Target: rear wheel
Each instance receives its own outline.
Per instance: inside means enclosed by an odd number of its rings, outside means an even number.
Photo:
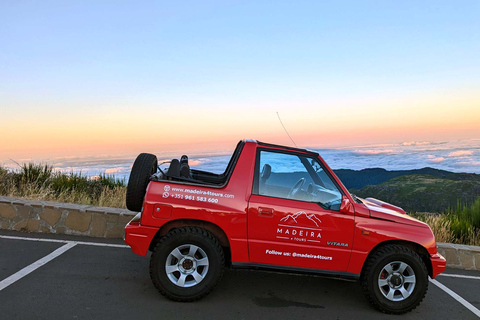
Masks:
[[[129,210],[138,212],[142,210],[143,201],[150,178],[157,170],[158,164],[157,158],[155,155],[146,153],[141,153],[136,159],[133,165],[130,175],[127,187],[126,200],[126,205]]]
[[[203,229],[195,227],[183,227],[171,231],[158,242],[150,259],[150,272],[151,278],[155,286],[160,292],[171,300],[180,301],[194,301],[203,297],[209,293],[220,280],[225,262],[224,253],[222,248],[215,237],[210,233]]]
[[[410,311],[417,307],[423,299],[428,288],[428,273],[425,264],[419,255],[415,252],[406,247],[399,245],[387,245],[377,250],[369,259],[366,263],[362,276],[361,282],[365,295],[371,304],[382,312],[396,314],[402,314]]]

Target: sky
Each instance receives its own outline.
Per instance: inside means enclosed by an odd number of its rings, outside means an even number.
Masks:
[[[248,138],[274,143],[293,145],[277,118],[277,111],[297,146],[329,150],[357,150],[356,146],[397,146],[402,150],[408,150],[408,143],[446,143],[451,146],[460,140],[464,149],[437,154],[428,151],[414,153],[428,160],[443,158],[432,164],[446,163],[451,152],[463,151],[471,171],[480,172],[480,161],[470,142],[480,137],[480,1],[422,1],[183,1],[5,1],[0,4],[0,164],[29,160],[44,161],[61,158],[89,159],[128,158],[141,152],[163,153],[225,154],[231,151],[239,139]]]

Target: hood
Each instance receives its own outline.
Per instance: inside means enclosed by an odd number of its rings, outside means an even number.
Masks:
[[[368,208],[370,212],[370,216],[373,218],[385,220],[415,226],[424,227],[428,227],[426,224],[412,217],[408,216],[402,208],[393,205],[374,198],[367,198],[365,199],[361,199],[364,205]]]

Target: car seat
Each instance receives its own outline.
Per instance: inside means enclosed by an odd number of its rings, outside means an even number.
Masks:
[[[179,173],[180,177],[191,179],[192,177],[191,171],[188,162],[188,158],[186,155],[182,155],[180,162]]]
[[[259,192],[260,194],[264,194],[265,185],[268,178],[270,177],[271,173],[271,166],[268,164],[264,164],[264,165],[260,174],[259,185]]]
[[[180,163],[178,159],[172,159],[172,162],[171,160],[170,165],[166,174],[169,177],[179,177],[180,175]]]

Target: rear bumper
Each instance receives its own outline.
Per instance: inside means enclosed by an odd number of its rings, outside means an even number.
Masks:
[[[431,255],[430,258],[432,266],[432,278],[435,278],[436,276],[446,270],[446,260],[441,254],[437,253]]]
[[[128,223],[125,228],[125,237],[124,241],[129,245],[134,253],[143,256],[147,254],[150,245],[154,237],[158,230],[158,228],[154,227],[148,227],[137,224]]]

